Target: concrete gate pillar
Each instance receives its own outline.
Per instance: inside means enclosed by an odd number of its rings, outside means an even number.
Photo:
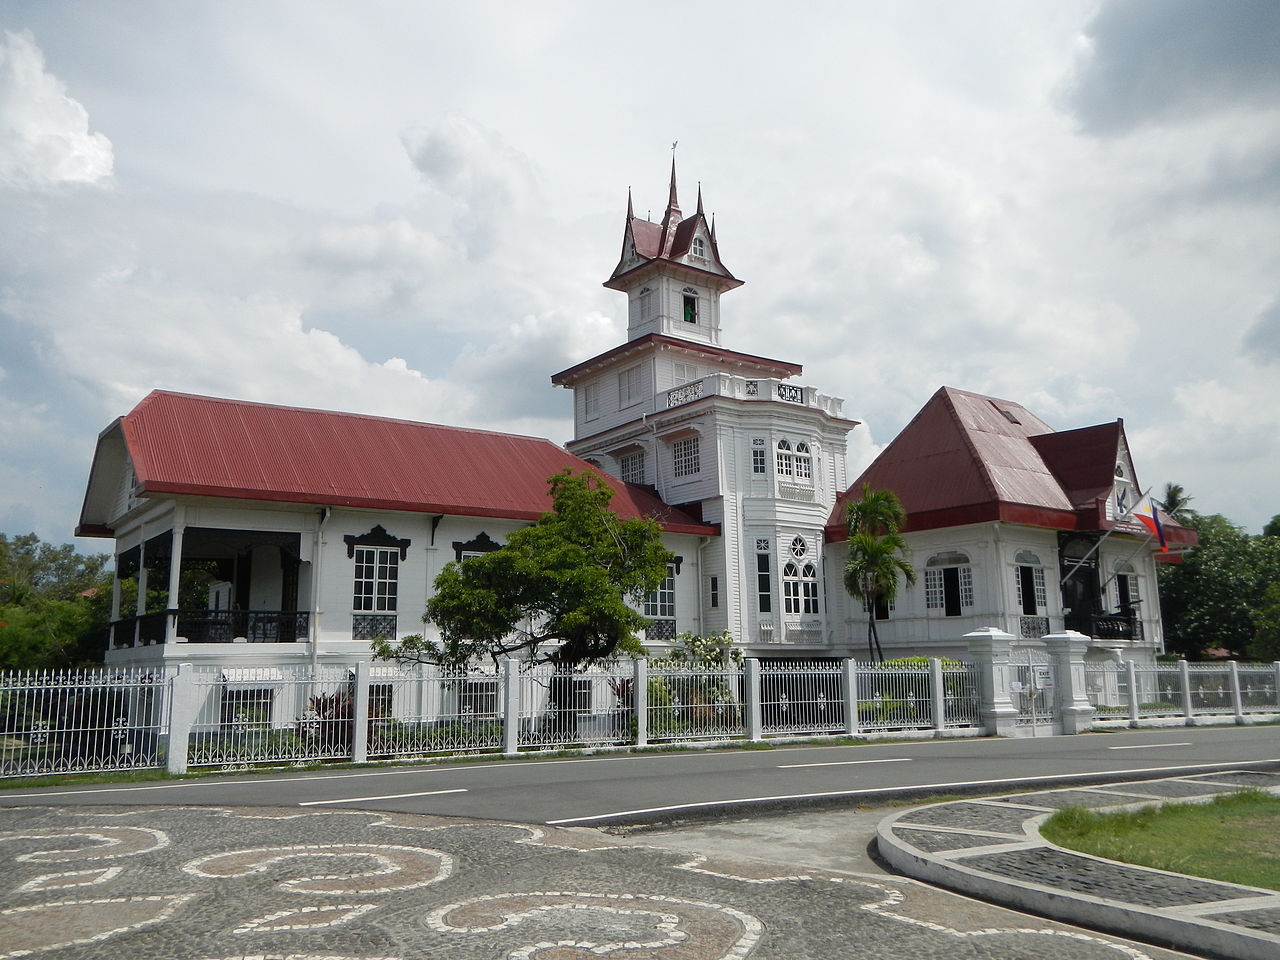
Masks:
[[[1059,634],[1051,634],[1042,638],[1048,655],[1054,667],[1057,710],[1063,733],[1068,735],[1088,732],[1092,727],[1093,707],[1088,699],[1084,659],[1085,651],[1090,642],[1090,638],[1076,631],[1067,630]]]
[[[1004,736],[1015,736],[1019,712],[1010,699],[1010,685],[1014,678],[1013,666],[1009,657],[1014,637],[992,626],[966,634],[963,639],[968,643],[969,655],[979,672],[981,701],[980,718],[989,735]]]

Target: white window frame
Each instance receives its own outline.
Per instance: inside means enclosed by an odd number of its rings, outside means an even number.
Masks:
[[[946,611],[946,598],[944,570],[948,568],[957,569],[957,596],[960,612],[954,616],[966,616],[966,608],[971,609],[974,605],[974,595],[972,563],[968,555],[958,551],[948,551],[933,555],[926,563],[925,579],[926,609]]]
[[[813,459],[808,443],[802,441],[797,443],[794,457],[795,471],[794,475],[797,480],[805,482],[812,482],[813,474]]]
[[[786,438],[778,440],[776,458],[777,472],[780,477],[794,477],[794,457],[790,443]]]
[[[585,382],[582,386],[584,418],[588,420],[595,419],[600,415],[600,392],[598,380]]]
[[[394,548],[367,546],[354,547],[353,612],[362,613],[393,613],[397,611],[398,595],[399,549]]]
[[[623,482],[644,484],[645,480],[645,455],[643,449],[622,455],[619,459],[619,476]]]
[[[677,386],[700,379],[697,364],[681,361],[675,361],[673,364],[673,384]]]
[[[690,255],[695,258],[702,259],[706,259],[706,244],[702,237],[696,237],[691,241],[690,251]]]
[[[657,619],[674,620],[676,616],[675,595],[675,579],[676,573],[674,564],[668,564],[666,575],[658,587],[646,594],[643,606],[643,615],[650,619]]]
[[[617,376],[618,380],[618,386],[619,408],[622,409],[639,403],[644,399],[643,392],[643,366],[638,364],[620,371]]]

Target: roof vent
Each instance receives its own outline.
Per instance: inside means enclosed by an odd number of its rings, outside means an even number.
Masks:
[[[1021,425],[1021,423],[1013,413],[1007,409],[1000,407],[993,400],[988,400],[992,407],[1005,417],[1010,423]]]

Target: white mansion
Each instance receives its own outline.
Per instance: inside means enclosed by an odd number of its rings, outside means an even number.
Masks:
[[[863,656],[868,614],[877,617],[886,655],[959,655],[971,630],[994,626],[1027,641],[1072,627],[1094,639],[1088,656],[1150,660],[1162,647],[1153,555],[1144,528],[1123,518],[1139,489],[1121,421],[1057,433],[1017,404],[943,387],[861,478],[848,483],[845,435],[858,424],[844,414],[843,401],[799,381],[800,364],[736,352],[721,345],[721,295],[741,284],[724,265],[701,201],[688,219],[678,208],[674,168],[662,222],[636,217],[628,203],[621,258],[605,285],[629,298],[627,342],[551,377],[573,394],[574,437],[565,450],[547,440],[428,424],[154,391],[100,434],[77,534],[114,539],[118,571],[108,664],[157,665],[178,660],[233,665],[346,662],[368,655],[369,639],[431,631],[421,620],[430,585],[446,563],[494,548],[549,507],[546,478],[565,468],[597,468],[615,491],[614,510],[658,519],[675,560],[665,583],[644,603],[650,645],[661,645],[679,633],[728,634],[750,655],[775,658]],[[866,611],[843,590],[844,502],[865,480],[898,493],[910,515],[907,535],[921,584],[901,594],[895,608]],[[178,602],[182,571],[198,564],[209,583],[197,609]],[[121,580],[140,585],[133,609],[123,609]],[[1169,525],[1171,542],[1193,543],[1192,533]],[[147,609],[147,596],[168,597],[162,609]]]

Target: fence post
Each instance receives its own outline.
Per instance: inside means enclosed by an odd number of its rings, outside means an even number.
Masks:
[[[355,685],[353,711],[353,726],[351,744],[351,760],[355,763],[368,762],[368,717],[369,695],[369,661],[361,660],[355,664]]]
[[[1179,660],[1179,672],[1181,680],[1181,687],[1184,722],[1186,726],[1195,726],[1194,711],[1189,666],[1187,660]]]
[[[1279,711],[1280,709],[1280,661],[1274,662],[1275,682],[1276,706]]]
[[[1084,655],[1091,639],[1077,631],[1067,630],[1062,633],[1045,636],[1042,640],[1054,666],[1054,680],[1057,711],[1063,735],[1071,735],[1087,732],[1092,729],[1094,709],[1087,696],[1087,681]]]
[[[633,708],[635,715],[635,746],[640,747],[648,746],[648,662],[644,657],[634,660],[633,689]]]
[[[967,641],[969,654],[978,668],[981,700],[979,714],[988,736],[1015,736],[1019,712],[1010,699],[1010,685],[1014,677],[1010,657],[1013,636],[992,626],[966,634],[963,639]]]
[[[745,731],[748,741],[759,741],[763,740],[763,721],[761,703],[760,661],[756,658],[746,658],[744,662],[746,689],[746,718]]]
[[[858,684],[857,663],[855,659],[849,658],[843,661],[844,683],[844,706],[846,722],[846,733],[850,736],[857,736],[860,731],[859,723]]]
[[[1233,660],[1228,662],[1231,695],[1236,725],[1245,725],[1251,722],[1251,718],[1246,718],[1243,707],[1243,701],[1237,662]]]
[[[1134,728],[1139,727],[1140,705],[1139,693],[1137,682],[1136,666],[1134,660],[1125,660],[1125,665],[1128,689],[1129,727]]]
[[[190,663],[182,663],[177,666],[177,670],[169,679],[169,717],[166,764],[167,772],[171,774],[184,774],[188,772],[189,747],[190,733],[199,707],[194,680],[194,666]]]
[[[503,753],[507,755],[515,755],[519,752],[520,692],[519,660],[509,657],[503,660],[503,694],[502,711],[503,733]]]
[[[935,730],[939,735],[946,729],[945,714],[945,694],[943,673],[941,659],[934,657],[929,659],[931,702],[932,716]]]

